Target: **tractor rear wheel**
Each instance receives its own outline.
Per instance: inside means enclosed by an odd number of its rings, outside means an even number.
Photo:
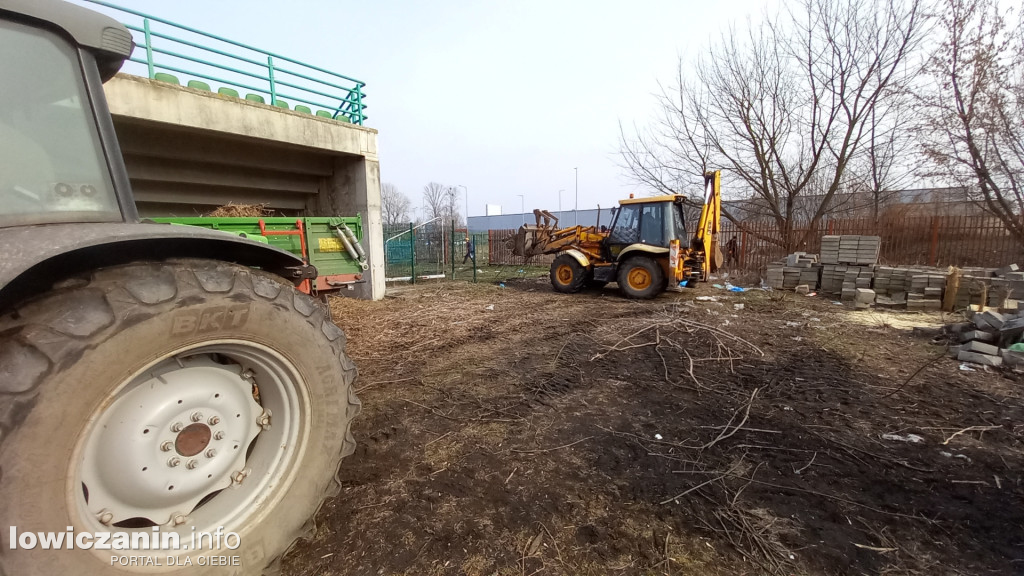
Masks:
[[[550,269],[550,279],[553,287],[556,291],[564,293],[575,293],[580,291],[583,287],[586,281],[587,275],[587,270],[572,256],[568,254],[562,254],[555,258]]]
[[[0,573],[106,576],[154,571],[145,558],[164,567],[162,574],[257,574],[270,567],[295,539],[306,534],[322,501],[338,492],[336,476],[340,460],[355,449],[349,426],[361,407],[351,388],[357,371],[344,352],[345,336],[317,302],[268,273],[218,261],[185,260],[165,263],[141,263],[101,269],[86,277],[69,280],[0,320],[0,462],[0,523],[20,530],[89,533],[128,533],[134,546],[138,537],[176,534],[179,544],[192,549],[82,549],[81,543],[59,552],[19,547],[0,554]],[[195,532],[238,534],[195,550],[192,541]],[[218,566],[217,557],[237,557],[239,565]],[[135,559],[127,567],[116,558]]]
[[[651,258],[640,256],[629,258],[620,264],[617,276],[617,283],[626,297],[637,299],[652,299],[665,290],[666,282],[665,275],[660,265]]]

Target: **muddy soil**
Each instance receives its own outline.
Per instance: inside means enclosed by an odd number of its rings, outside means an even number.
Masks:
[[[938,315],[850,311],[825,299],[757,292],[730,294],[707,285],[642,303],[619,298],[614,287],[570,296],[553,293],[543,278],[496,285],[434,284],[398,289],[381,303],[334,299],[331,307],[361,372],[357,385],[365,407],[354,428],[360,448],[341,467],[342,492],[317,514],[315,536],[294,546],[283,562],[285,575],[781,574],[1024,574],[1024,399],[1016,373],[967,371],[943,355],[943,346],[912,336],[905,327],[943,322]]]

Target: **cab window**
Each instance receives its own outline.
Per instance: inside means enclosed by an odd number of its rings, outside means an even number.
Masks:
[[[619,208],[616,221],[609,237],[609,243],[614,244],[630,244],[635,243],[639,240],[640,234],[640,205],[632,204],[627,204]]]
[[[89,102],[77,54],[70,44],[51,32],[7,21],[0,21],[0,73],[4,83],[3,103],[0,107],[0,227],[53,222],[101,222],[122,220],[102,151],[94,116]]]
[[[641,243],[656,246],[665,246],[665,222],[663,218],[665,203],[657,203],[642,205],[640,224],[640,233],[639,238]]]
[[[674,238],[684,241],[684,246],[687,239],[683,211],[683,205],[679,203],[675,203],[672,207],[673,226],[672,233]]]

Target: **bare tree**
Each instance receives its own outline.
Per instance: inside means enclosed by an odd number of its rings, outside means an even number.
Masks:
[[[431,182],[424,187],[423,191],[426,213],[425,219],[428,220],[439,217],[446,222],[454,220],[458,223],[462,223],[461,216],[458,209],[458,197],[456,188],[435,182]]]
[[[928,137],[924,144],[924,151],[935,163],[940,174],[958,184],[969,187],[968,197],[988,212],[999,218],[1009,232],[1024,244],[1024,107],[1024,36],[1020,15],[1012,25],[1006,21],[1013,13],[1001,9],[995,0],[945,0],[940,21],[945,38],[927,68],[935,82],[935,91],[922,99],[929,114]]]
[[[766,239],[789,249],[803,244],[832,205],[836,195],[851,188],[850,167],[866,137],[871,113],[895,86],[900,86],[913,74],[907,63],[922,38],[924,18],[919,0],[797,0],[777,18],[767,18],[741,32],[733,28],[699,57],[690,74],[681,59],[675,86],[661,91],[661,113],[653,125],[627,138],[623,129],[621,150],[625,166],[636,181],[665,193],[676,193],[700,181],[700,175],[709,169],[723,168],[724,189],[741,191],[736,195],[774,221],[781,235]],[[724,206],[722,214],[743,229],[750,228]]]
[[[397,188],[394,184],[388,183],[383,183],[381,189],[381,200],[383,224],[389,226],[410,222],[410,211],[411,203],[408,197]]]

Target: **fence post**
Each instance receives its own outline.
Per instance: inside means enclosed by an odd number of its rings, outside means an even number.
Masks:
[[[361,84],[357,83],[356,88],[356,108],[358,112],[358,123],[360,126],[363,125],[363,117],[364,119],[362,101]]]
[[[268,71],[268,75],[270,86],[271,105],[276,105],[276,88],[275,84],[274,73],[273,58],[270,56],[268,56],[267,61]]]
[[[150,22],[148,18],[143,19],[144,34],[146,47],[148,74],[150,79],[153,79],[155,74],[153,58],[152,43],[152,38],[150,28]]]
[[[410,261],[411,271],[410,280],[411,284],[415,284],[416,275],[415,274],[415,258],[416,246],[414,226],[410,221],[409,228],[411,247],[411,257]]]
[[[476,254],[478,247],[478,238],[472,241],[473,243],[472,257],[473,275],[473,283],[477,283],[477,269]],[[468,223],[467,224],[467,236],[469,236]]]
[[[452,222],[451,235],[451,244],[450,248],[451,262],[451,276],[453,281],[455,278],[455,230],[456,222],[453,218]]]
[[[747,241],[747,233],[746,229],[741,231],[742,236],[740,252],[739,257],[739,264],[740,268],[745,268],[746,263]]]
[[[930,261],[932,266],[937,266],[937,261],[938,255],[937,251],[938,247],[939,229],[939,224],[938,217],[932,217],[932,234],[930,250]]]

